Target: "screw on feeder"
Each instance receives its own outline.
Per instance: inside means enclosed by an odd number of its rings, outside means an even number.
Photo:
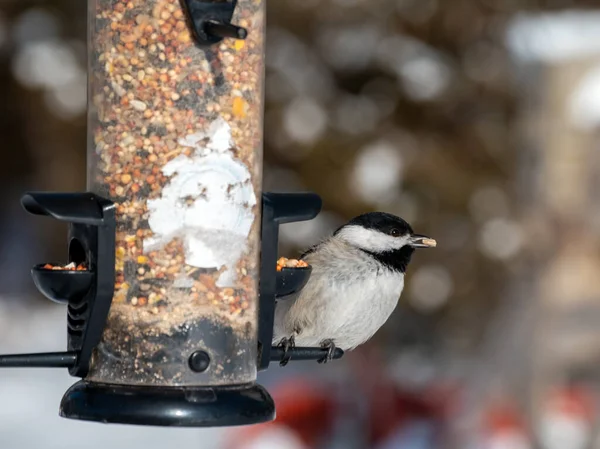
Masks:
[[[188,362],[189,366],[192,371],[200,373],[206,371],[210,364],[210,356],[204,351],[200,350],[193,353],[190,357]]]

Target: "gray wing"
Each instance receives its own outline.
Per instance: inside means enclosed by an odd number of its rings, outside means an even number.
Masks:
[[[291,307],[299,297],[299,292],[280,299],[276,300],[275,305],[274,324],[273,343],[278,343],[283,338],[289,337],[293,331],[288,331],[286,324],[286,317]]]
[[[284,298],[276,301],[275,311],[274,330],[273,342],[278,342],[283,338],[287,338],[298,331],[306,331],[315,325],[320,310],[324,305],[320,299],[323,297],[322,290],[324,286],[323,282],[319,282],[319,274],[314,268],[310,279],[302,291]],[[302,253],[300,258],[310,264],[318,251],[328,240],[326,240],[314,245]]]
[[[320,281],[318,277],[312,278],[303,289],[296,297],[280,301],[276,306],[275,315],[274,338],[279,341],[292,335],[296,336],[296,344],[303,346],[312,346],[319,340],[323,325],[322,319],[327,319],[327,314],[323,312],[327,305],[326,296],[324,291],[326,284]]]

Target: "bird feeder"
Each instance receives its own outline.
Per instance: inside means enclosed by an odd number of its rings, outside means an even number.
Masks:
[[[254,424],[275,419],[274,403],[267,391],[256,383],[257,371],[266,369],[272,361],[283,360],[285,349],[271,346],[275,302],[299,291],[309,279],[311,267],[276,269],[279,225],[313,218],[320,212],[321,200],[316,194],[262,193],[262,139],[265,5],[263,0],[218,1],[186,0],[89,0],[88,179],[87,193],[27,193],[21,200],[26,211],[69,223],[67,261],[36,265],[31,271],[36,286],[46,297],[67,306],[67,348],[65,352],[0,356],[0,367],[63,367],[80,380],[63,395],[59,414],[68,418],[109,423],[197,427]],[[323,348],[291,348],[285,355],[286,360],[319,360],[327,353]]]

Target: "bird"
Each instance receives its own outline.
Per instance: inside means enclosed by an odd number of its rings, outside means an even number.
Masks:
[[[403,218],[384,212],[369,212],[355,217],[335,231],[332,235],[306,250],[299,258],[312,267],[311,275],[305,287],[293,297],[281,299],[276,301],[272,344],[283,348],[284,355],[279,365],[286,365],[290,358],[288,351],[295,346],[327,348],[327,354],[317,361],[324,363],[332,359],[336,349],[349,351],[366,342],[384,325],[398,304],[404,285],[405,272],[416,249],[436,247],[437,242],[429,237],[414,233],[412,228]]]

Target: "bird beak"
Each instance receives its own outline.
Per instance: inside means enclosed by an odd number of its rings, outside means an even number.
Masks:
[[[429,248],[436,247],[437,243],[435,240],[426,236],[422,235],[413,234],[409,242],[409,245],[415,248]]]

